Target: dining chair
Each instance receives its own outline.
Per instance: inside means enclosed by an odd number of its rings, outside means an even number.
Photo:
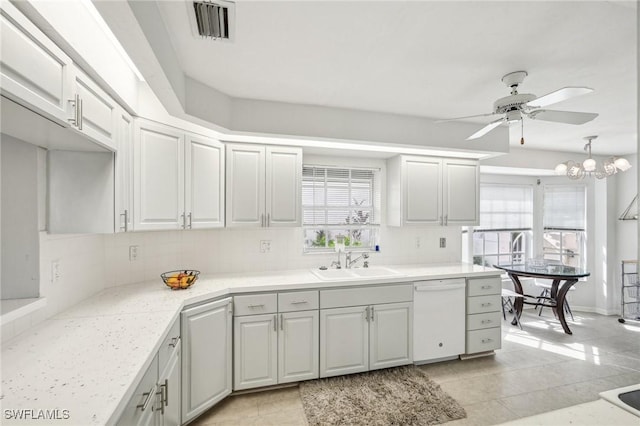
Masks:
[[[551,293],[551,288],[552,284],[548,282],[536,279],[534,285],[542,289],[540,294],[537,299],[538,302],[550,297]],[[575,321],[569,304],[567,298],[565,298],[564,303],[563,310],[571,316],[572,321]],[[539,310],[538,315],[540,316],[543,309],[543,305],[539,305]],[[574,291],[576,287],[571,287],[569,291]],[[538,306],[535,307],[538,309]]]

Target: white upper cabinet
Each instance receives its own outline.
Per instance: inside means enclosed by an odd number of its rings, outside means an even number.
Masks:
[[[301,226],[300,205],[302,162],[302,149],[292,147],[278,147],[238,144],[227,144],[227,183],[226,200],[227,226],[251,226],[258,227],[281,226]]]
[[[214,139],[187,133],[180,129],[138,118],[135,125],[134,150],[134,230],[145,230],[208,228],[224,226],[224,145]]]
[[[477,161],[413,156],[396,156],[387,162],[388,222],[390,226],[424,225],[476,225],[478,221],[478,212],[479,170]]]
[[[73,66],[73,99],[69,102],[70,108],[70,114],[68,119],[75,129],[90,138],[94,141],[113,151],[117,149],[116,135],[117,129],[117,103],[81,70]]]
[[[224,226],[224,164],[225,160],[223,144],[215,140],[187,133],[185,141],[185,212],[187,216],[187,228],[208,228]]]
[[[133,230],[133,174],[132,170],[133,150],[133,120],[131,116],[119,107],[117,112],[116,127],[116,136],[117,150],[115,156],[115,232],[125,232]]]
[[[134,229],[139,230],[176,229],[182,228],[184,224],[184,133],[174,128],[144,120],[136,120],[134,144]]]
[[[1,49],[2,53],[0,57],[2,94],[60,123],[66,123],[68,115],[67,110],[68,101],[72,98],[71,93],[71,59],[49,39],[30,21],[7,1],[3,1],[1,7]]]

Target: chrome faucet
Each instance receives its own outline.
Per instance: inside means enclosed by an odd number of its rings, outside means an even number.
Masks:
[[[360,256],[356,258],[353,260],[351,260],[351,252],[346,252],[345,255],[345,268],[349,269],[353,266],[352,265],[359,261],[361,259],[365,259],[365,260],[369,258],[369,254],[368,253],[364,253]],[[363,266],[368,268],[368,263],[369,262],[365,261]]]

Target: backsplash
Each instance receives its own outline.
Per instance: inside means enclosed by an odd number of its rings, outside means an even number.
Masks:
[[[302,254],[302,228],[253,229],[223,229],[180,231],[137,232],[104,236],[106,286],[115,286],[159,278],[160,273],[176,269],[196,269],[204,273],[258,272],[271,270],[302,269],[328,265],[337,258],[337,254]],[[380,252],[371,254],[369,265],[453,262],[460,261],[461,253],[461,227],[433,228],[406,227],[402,228],[382,227],[380,231]],[[264,254],[260,250],[261,240],[270,241],[270,252]],[[137,260],[129,260],[129,246],[137,246]],[[446,248],[439,248],[440,237],[446,238]]]

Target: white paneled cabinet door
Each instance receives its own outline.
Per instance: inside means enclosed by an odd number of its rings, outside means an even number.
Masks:
[[[187,134],[185,142],[185,203],[186,225],[187,229],[224,227],[224,195],[225,191],[224,168],[225,161],[223,144],[213,139]]]
[[[278,383],[283,383],[314,379],[319,377],[319,312],[315,310],[297,312],[281,313],[279,319],[278,354]]]
[[[117,149],[115,156],[115,232],[125,232],[133,230],[133,214],[132,210],[133,202],[133,175],[132,167],[133,145],[133,121],[130,115],[120,108],[117,114],[116,139]]]
[[[404,225],[417,224],[442,224],[442,207],[441,200],[442,176],[441,172],[442,164],[441,160],[432,158],[407,157],[403,159],[403,188],[404,194],[403,199]]]
[[[134,226],[137,231],[144,230],[181,229],[185,224],[184,209],[184,134],[176,129],[159,124],[140,119],[135,121],[134,160]]]
[[[234,318],[234,390],[238,390],[277,384],[277,354],[277,314],[267,314],[263,315],[253,315]]]
[[[266,147],[266,226],[301,226],[301,216],[300,212],[301,206],[300,196],[301,192],[302,158],[302,152],[301,148],[281,147]]]
[[[182,406],[181,415],[183,424],[188,422],[231,393],[232,387],[232,298],[227,298],[184,310],[181,315],[181,338],[183,343],[182,350]]]
[[[230,227],[241,226],[253,226],[257,227],[264,226],[265,220],[265,148],[261,146],[233,144],[228,144],[226,148],[226,177],[227,181],[226,202],[226,225]]]
[[[1,5],[1,49],[0,62],[1,84],[2,94],[60,123],[67,123],[69,101],[71,100],[71,59],[49,39],[29,20],[11,4],[7,1],[3,1]]]
[[[356,307],[326,309],[320,310],[320,377],[327,377],[366,371],[369,369],[369,337],[367,317],[368,308],[364,306]]]
[[[73,108],[79,108],[78,117],[78,121],[73,123],[76,129],[96,142],[111,150],[116,150],[117,103],[98,86],[98,85],[79,69],[74,66],[73,86],[72,88],[76,101],[81,103]]]
[[[443,187],[444,220],[445,224],[456,225],[477,225],[479,222],[479,168],[477,161],[464,160],[446,159],[443,163],[443,174],[444,178]]]
[[[160,393],[160,397],[157,403],[157,407],[154,408],[156,412],[157,420],[156,424],[163,426],[178,426],[182,424],[180,415],[181,409],[181,343],[178,341],[167,364],[165,371],[160,376],[158,386]]]
[[[370,321],[369,325],[370,341],[370,355],[369,369],[371,370],[409,364],[413,361],[412,332],[412,302],[375,305],[370,307]]]

